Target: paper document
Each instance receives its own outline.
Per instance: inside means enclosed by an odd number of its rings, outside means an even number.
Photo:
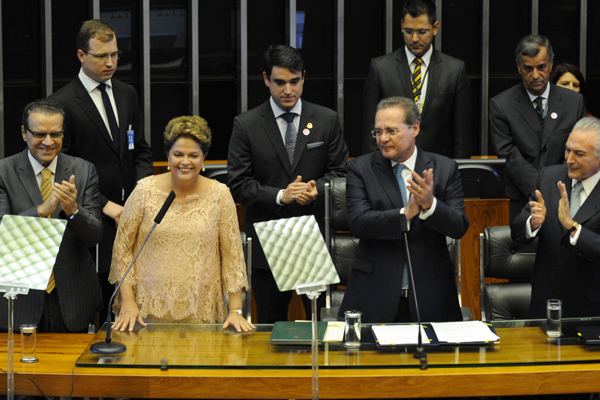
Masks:
[[[327,328],[325,333],[324,342],[342,342],[344,337],[345,326],[345,322],[341,321],[329,321]]]
[[[494,342],[500,339],[490,328],[487,324],[481,321],[461,321],[459,322],[454,322],[432,323],[431,324],[440,343],[477,343]]]
[[[414,345],[418,345],[418,325],[388,325],[372,326],[373,333],[378,344],[383,346]],[[429,342],[429,339],[423,327],[421,327],[422,341],[425,344]]]

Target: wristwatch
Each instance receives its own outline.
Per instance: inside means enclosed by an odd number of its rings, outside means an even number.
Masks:
[[[229,311],[230,315],[232,313],[237,313],[238,315],[242,315],[243,312],[242,309],[230,309]]]
[[[580,224],[575,221],[573,221],[573,225],[572,226],[568,231],[570,233],[571,233],[577,230],[580,226]]]
[[[71,221],[75,216],[76,215],[77,215],[79,211],[78,207],[69,218]]]

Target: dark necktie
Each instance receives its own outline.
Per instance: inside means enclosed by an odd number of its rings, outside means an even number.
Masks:
[[[102,83],[98,85],[98,89],[101,91],[103,103],[108,121],[112,138],[117,152],[119,152],[119,127],[117,123],[113,108],[108,95],[106,91],[106,83]]]
[[[571,196],[570,207],[570,212],[572,217],[574,217],[577,213],[580,207],[581,203],[580,195],[583,189],[583,186],[581,181],[577,181],[572,190]]]
[[[285,136],[285,145],[289,160],[291,166],[293,163],[295,149],[297,134],[296,128],[293,123],[294,118],[297,114],[288,112],[281,115],[282,118],[287,122],[287,126]]]
[[[419,99],[422,86],[421,71],[421,67],[422,61],[419,57],[414,60],[415,66],[412,77],[412,89],[414,101],[417,102]]]
[[[534,101],[534,102],[536,106],[535,108],[542,127],[544,126],[545,118],[545,111],[543,105],[543,98],[539,95]]]
[[[405,168],[404,164],[397,163],[394,168],[397,181],[399,185],[403,203],[404,206],[406,206],[408,201],[407,200],[406,185],[403,179],[401,172]],[[404,267],[401,288],[404,289],[408,288],[408,267],[405,263]]]
[[[46,201],[50,195],[52,191],[52,186],[51,181],[52,171],[46,168],[41,171],[42,175],[42,180],[40,186],[40,190],[42,198],[42,201]],[[47,293],[51,293],[56,286],[55,281],[53,270],[47,286],[45,290]],[[50,215],[47,217],[50,218]]]

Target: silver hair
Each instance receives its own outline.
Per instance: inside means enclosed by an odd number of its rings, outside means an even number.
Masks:
[[[600,157],[600,119],[593,117],[584,117],[577,122],[573,128],[573,131],[577,130],[584,131],[593,131],[597,137],[596,141],[595,148],[596,157]]]

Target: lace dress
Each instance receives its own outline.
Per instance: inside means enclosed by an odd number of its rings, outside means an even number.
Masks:
[[[206,323],[223,322],[228,315],[224,295],[247,287],[247,279],[235,205],[229,190],[225,185],[212,180],[210,189],[205,193],[189,195],[182,198],[176,198],[161,223],[157,225],[124,283],[131,285],[142,317],[146,322],[169,322]],[[154,219],[169,194],[156,188],[155,176],[151,176],[140,180],[126,203],[120,221],[114,245],[109,281],[116,284],[120,281],[154,223]],[[121,309],[118,296],[112,308],[116,314]]]

